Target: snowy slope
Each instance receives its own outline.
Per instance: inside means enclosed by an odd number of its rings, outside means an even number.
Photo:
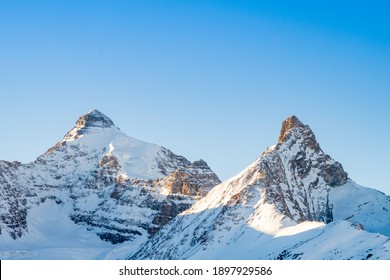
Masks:
[[[183,157],[174,154],[169,150],[160,146],[137,140],[126,135],[117,128],[110,119],[97,110],[92,110],[77,121],[75,127],[65,135],[63,140],[55,146],[64,146],[70,149],[78,149],[82,148],[84,152],[92,153],[97,152],[103,153],[102,160],[114,160],[119,169],[119,174],[131,178],[136,178],[144,180],[161,178],[180,168],[185,168],[191,165],[189,161]],[[51,150],[46,155],[51,154]]]
[[[239,174],[215,187],[208,195],[175,218],[155,235],[135,254],[130,254],[128,258],[137,259],[290,259],[390,259],[389,222],[390,197],[375,190],[362,187],[349,180],[341,165],[322,151],[311,129],[293,116],[283,122],[278,144],[269,148],[251,165]]]
[[[111,250],[121,244],[129,251],[134,250],[175,216],[189,207],[220,181],[204,161],[197,161],[193,163],[163,147],[134,139],[121,132],[108,117],[95,109],[77,119],[76,125],[65,135],[63,139],[32,163],[24,164],[0,161],[0,257],[13,258],[115,258],[120,257],[120,249]],[[83,248],[89,249],[83,253]]]
[[[390,196],[387,196],[383,193],[374,189],[363,187],[350,180],[346,184],[339,188],[332,189],[330,193],[329,199],[333,206],[333,215],[335,220],[346,220],[354,223],[358,223],[362,225],[366,231],[383,234],[390,237]]]

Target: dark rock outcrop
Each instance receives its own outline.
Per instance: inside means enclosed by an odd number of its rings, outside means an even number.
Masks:
[[[187,168],[181,168],[175,171],[167,176],[162,180],[158,182],[158,184],[168,190],[169,194],[178,194],[189,195],[198,199],[206,195],[213,187],[221,182],[217,176],[210,168],[205,161],[201,160],[195,162]]]

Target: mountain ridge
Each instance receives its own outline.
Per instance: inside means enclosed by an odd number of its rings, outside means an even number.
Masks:
[[[7,259],[238,259],[390,259],[390,197],[378,191],[360,186],[351,180],[342,165],[323,151],[312,130],[295,116],[290,116],[283,121],[276,144],[268,148],[251,164],[236,176],[222,182],[203,159],[191,162],[163,147],[129,137],[117,128],[112,120],[97,110],[91,110],[77,119],[75,126],[55,145],[31,163],[0,161],[0,258]]]

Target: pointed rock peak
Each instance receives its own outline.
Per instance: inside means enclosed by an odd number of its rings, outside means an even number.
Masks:
[[[69,131],[64,137],[63,141],[72,141],[76,140],[85,134],[90,133],[97,130],[106,128],[115,127],[113,121],[105,115],[99,111],[94,109],[83,115],[77,120],[75,125],[72,130]]]
[[[192,163],[192,167],[197,168],[205,169],[207,169],[205,168],[210,169],[206,162],[204,160],[200,159],[201,160],[195,161]]]
[[[294,128],[299,127],[305,127],[305,125],[294,115],[287,118],[283,121],[280,133],[278,140],[279,143],[283,141],[286,137],[289,131]]]
[[[95,109],[93,109],[88,112],[88,113],[83,115],[78,119],[76,123],[76,127],[80,128],[99,127],[104,128],[114,126],[114,124],[111,119],[99,111]]]
[[[285,155],[284,160],[288,160],[285,165],[293,166],[296,170],[293,170],[291,174],[297,172],[297,177],[302,178],[306,178],[309,174],[312,167],[312,160],[316,162],[316,167],[319,171],[316,173],[323,178],[327,185],[332,187],[342,185],[346,183],[348,178],[348,174],[344,170],[341,164],[333,159],[328,155],[323,152],[314,134],[308,125],[304,125],[296,116],[292,116],[283,121],[278,143],[275,148],[280,153],[284,153]],[[274,149],[272,147],[264,153],[265,155]]]

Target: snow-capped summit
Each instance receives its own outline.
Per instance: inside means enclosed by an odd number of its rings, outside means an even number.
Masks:
[[[82,127],[86,128],[91,127],[99,127],[104,128],[114,126],[114,124],[111,119],[99,111],[95,109],[92,109],[87,113],[83,115],[77,120],[76,125],[78,127],[82,128]]]
[[[174,219],[143,245],[137,253],[128,257],[134,259],[294,259],[298,258],[315,259],[341,259],[390,258],[390,237],[390,198],[382,193],[358,185],[349,179],[341,164],[322,151],[310,127],[303,124],[297,117],[293,116],[283,121],[280,136],[276,145],[269,148],[252,164],[236,176],[215,187],[202,199]]]
[[[47,152],[43,157],[48,156],[53,157],[63,150],[76,149],[85,153],[93,154],[97,153],[102,159],[100,164],[108,164],[112,167],[115,167],[120,175],[133,179],[136,178],[144,180],[162,178],[172,172],[179,168],[187,168],[192,164],[182,156],[176,155],[166,148],[150,143],[144,142],[128,136],[118,128],[114,124],[112,120],[98,110],[90,110],[89,112],[81,116],[76,122],[75,126],[64,136],[63,140],[58,143]],[[56,151],[57,153],[51,154]]]
[[[97,129],[106,128],[115,128],[113,121],[105,115],[96,109],[92,109],[87,113],[78,118],[75,125],[64,137],[64,141],[73,141],[77,139],[85,133],[92,132]]]

